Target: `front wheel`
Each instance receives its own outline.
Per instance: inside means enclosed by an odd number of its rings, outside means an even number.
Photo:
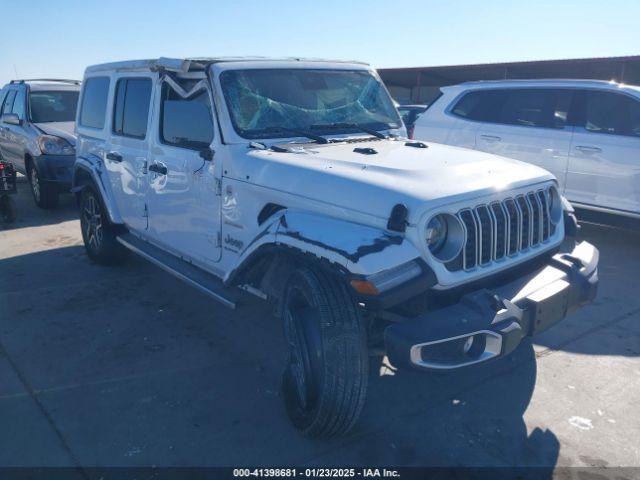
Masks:
[[[359,416],[365,401],[368,376],[368,354],[366,344],[366,332],[357,306],[345,285],[323,272],[302,267],[295,270],[288,280],[284,295],[282,308],[285,336],[289,350],[289,358],[283,377],[282,388],[286,411],[293,423],[304,435],[312,437],[326,437],[345,434],[351,430]]]
[[[35,202],[38,207],[49,210],[57,207],[59,198],[59,193],[56,186],[41,180],[40,176],[37,170],[33,165],[27,171],[30,188]]]
[[[92,186],[86,185],[81,192],[80,201],[80,222],[82,235],[86,251],[90,259],[98,264],[108,265],[120,263],[126,258],[127,250],[116,240],[117,234],[116,227],[110,224],[102,203],[98,195]]]

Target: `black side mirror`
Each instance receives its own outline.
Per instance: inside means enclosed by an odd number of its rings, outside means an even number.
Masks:
[[[22,125],[22,121],[17,114],[13,113],[7,113],[2,116],[2,122],[7,124],[20,126]]]
[[[210,148],[205,148],[199,152],[200,157],[204,159],[202,160],[208,161],[212,161],[214,156],[214,151]]]

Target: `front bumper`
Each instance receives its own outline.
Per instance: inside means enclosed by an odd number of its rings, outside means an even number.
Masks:
[[[71,187],[73,168],[75,160],[75,155],[43,155],[34,158],[36,163],[41,180],[56,184],[62,190],[69,190]]]
[[[387,355],[391,363],[397,367],[409,367],[432,370],[447,370],[469,366],[509,354],[516,348],[524,337],[537,334],[551,327],[570,314],[595,298],[597,292],[599,251],[586,241],[576,245],[571,253],[558,253],[551,258],[546,266],[525,277],[498,287],[481,289],[463,296],[456,304],[388,326],[384,333]]]

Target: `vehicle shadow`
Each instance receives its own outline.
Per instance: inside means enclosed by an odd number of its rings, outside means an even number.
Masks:
[[[511,356],[488,364],[443,374],[395,370],[379,358],[373,359],[368,398],[360,424],[363,430],[355,435],[367,433],[367,446],[359,451],[361,462],[365,464],[388,464],[412,466],[432,466],[499,467],[503,472],[506,467],[536,467],[538,478],[551,478],[559,453],[559,441],[552,431],[535,428],[529,435],[523,417],[532,396],[536,381],[536,358],[531,343],[525,340]]]
[[[596,299],[534,339],[535,344],[549,349],[594,355],[640,356],[640,324],[637,320],[640,316],[640,298],[637,294],[637,280],[640,269],[640,231],[625,230],[609,226],[586,223],[581,223],[582,228],[578,236],[578,241],[586,240],[596,246],[600,251],[599,269],[599,287]]]
[[[10,195],[16,207],[16,221],[12,223],[4,223],[0,221],[0,231],[15,230],[23,228],[57,224],[78,218],[78,212],[74,197],[70,194],[60,194],[59,203],[56,209],[50,210],[44,210],[37,207],[34,201],[28,184],[25,177],[19,177],[16,194]]]

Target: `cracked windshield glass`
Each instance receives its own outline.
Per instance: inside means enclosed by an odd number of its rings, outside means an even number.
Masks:
[[[239,135],[246,138],[277,138],[297,136],[304,132],[316,134],[331,134],[350,133],[363,128],[380,131],[400,127],[400,119],[386,90],[380,82],[367,71],[294,69],[256,69],[226,71],[221,76],[221,82],[234,127]]]

